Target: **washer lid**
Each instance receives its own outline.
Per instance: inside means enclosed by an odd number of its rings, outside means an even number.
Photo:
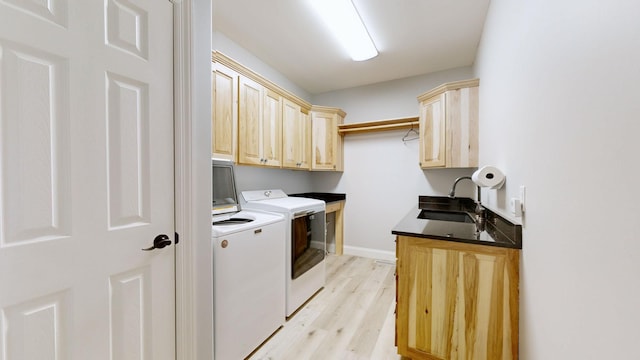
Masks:
[[[213,216],[212,219],[215,225],[212,225],[212,237],[219,237],[243,231],[251,230],[277,222],[284,221],[284,217],[280,214],[274,213],[268,213],[257,211],[250,211],[242,210],[242,211],[229,215],[230,214]],[[237,222],[229,221],[227,220],[237,219],[252,220],[247,222],[239,221]]]
[[[245,201],[257,201],[284,198],[289,197],[283,190],[279,189],[268,189],[266,190],[242,191],[242,195]]]
[[[284,212],[293,213],[310,210],[317,211],[321,211],[325,210],[325,202],[321,200],[308,198],[296,197],[289,197],[281,190],[260,190],[256,191],[243,191],[242,195],[247,203],[243,205],[248,209],[258,209],[268,211]]]

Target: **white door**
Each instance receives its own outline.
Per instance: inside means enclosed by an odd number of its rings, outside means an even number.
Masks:
[[[0,360],[125,359],[175,359],[174,245],[148,252],[140,249],[151,246],[156,235],[167,234],[173,243],[173,85],[172,4],[167,0],[0,0]]]

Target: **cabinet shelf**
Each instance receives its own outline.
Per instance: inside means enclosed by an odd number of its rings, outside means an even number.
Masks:
[[[409,117],[411,118],[405,118],[384,120],[347,124],[338,125],[338,134],[343,135],[371,132],[386,131],[390,130],[407,129],[414,127],[417,129],[419,125],[419,117]]]

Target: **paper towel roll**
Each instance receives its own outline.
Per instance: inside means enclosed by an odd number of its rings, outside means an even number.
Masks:
[[[475,171],[472,175],[472,179],[474,183],[478,186],[483,187],[488,187],[494,189],[498,189],[504,184],[505,178],[504,174],[497,168],[492,166],[485,166]]]

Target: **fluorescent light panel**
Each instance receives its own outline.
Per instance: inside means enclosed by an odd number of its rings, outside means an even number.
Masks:
[[[377,56],[378,52],[351,0],[310,0],[311,4],[346,50],[350,55],[354,61],[363,61]]]

